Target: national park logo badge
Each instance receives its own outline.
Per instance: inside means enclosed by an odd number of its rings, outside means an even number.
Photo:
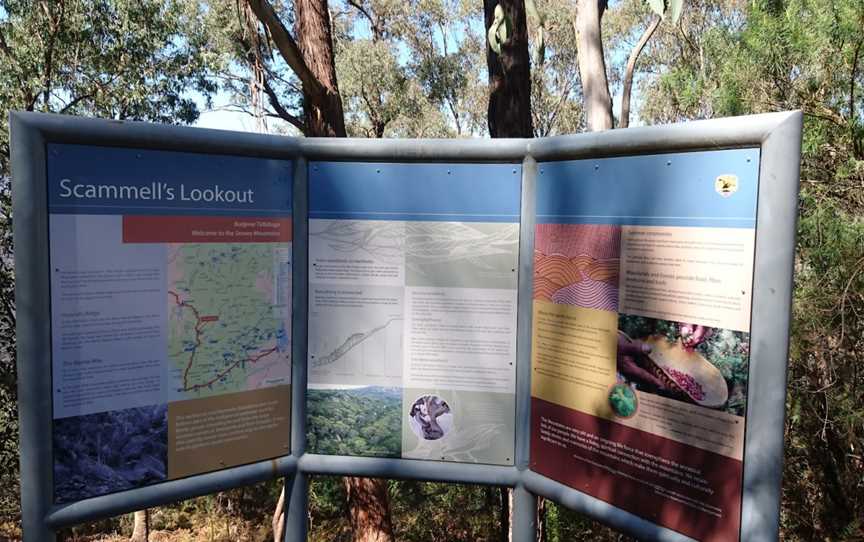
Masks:
[[[738,190],[738,180],[737,176],[730,174],[724,174],[717,177],[715,181],[715,191],[723,197],[728,198]]]

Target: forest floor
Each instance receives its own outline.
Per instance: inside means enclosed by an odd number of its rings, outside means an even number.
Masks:
[[[149,536],[149,542],[235,542],[239,541],[262,542],[272,540],[272,533],[268,525],[256,525],[251,522],[242,521],[232,517],[228,525],[219,525],[209,522],[187,528],[180,528],[168,530],[159,530],[151,529]],[[68,531],[57,538],[66,542],[128,542],[130,535],[117,532],[108,534],[80,534]],[[16,542],[21,540],[20,531],[17,526],[9,525],[0,525],[0,541]]]

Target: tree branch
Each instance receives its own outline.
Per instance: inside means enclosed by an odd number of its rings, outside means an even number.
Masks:
[[[371,15],[362,5],[358,0],[348,0],[348,4],[355,8],[363,15],[364,15],[369,22],[372,30],[375,41],[379,41],[383,37],[379,22],[374,19]]]
[[[630,104],[631,98],[633,77],[637,61],[645,46],[657,29],[661,21],[661,17],[655,15],[651,23],[645,30],[631,53],[626,66],[625,75],[623,85],[621,109],[619,121],[619,128],[626,128],[629,126]]]
[[[864,145],[858,137],[856,137],[855,128],[857,121],[855,110],[855,97],[856,81],[861,51],[864,44],[864,39],[860,39],[856,46],[852,62],[852,69],[850,78],[849,101],[849,126],[853,150],[854,154],[857,159],[864,159]]]
[[[293,115],[281,105],[278,97],[270,85],[266,77],[263,80],[263,91],[267,94],[270,104],[276,112],[279,117],[285,120],[300,130],[305,136],[306,130],[305,123],[297,117]]]
[[[310,95],[323,100],[327,93],[324,87],[311,71],[307,65],[296,43],[281,21],[268,0],[246,0],[248,4],[257,17],[267,29],[281,55],[291,69],[295,72],[302,83],[305,91]]]
[[[62,108],[59,112],[59,114],[64,114],[77,104],[83,101],[94,97],[93,93],[84,94],[80,95],[73,99]]]
[[[849,101],[849,115],[850,121],[855,121],[855,93],[857,73],[861,50],[864,45],[864,38],[861,38],[857,43],[853,57],[851,74],[850,78]]]

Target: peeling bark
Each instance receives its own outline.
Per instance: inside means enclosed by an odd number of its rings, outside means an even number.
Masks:
[[[296,18],[295,28],[299,49],[309,69],[323,89],[323,93],[318,93],[304,85],[304,108],[306,119],[307,135],[323,137],[346,137],[343,108],[337,82],[330,19],[326,0],[296,0],[294,5]]]
[[[488,126],[491,137],[533,137],[533,130],[531,112],[531,87],[526,14],[523,0],[484,0],[484,12],[486,29],[493,23],[495,6],[500,4],[512,24],[512,35],[501,46],[500,54],[495,53],[486,43],[486,52],[489,82]]]
[[[354,542],[394,542],[392,523],[390,515],[389,500],[386,481],[377,479],[350,477],[344,477],[343,482],[347,497],[349,521],[352,528]]]

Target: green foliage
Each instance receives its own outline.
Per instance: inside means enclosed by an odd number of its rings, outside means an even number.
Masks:
[[[353,135],[369,137],[383,137],[386,127],[401,115],[417,115],[419,107],[418,103],[410,99],[409,86],[416,83],[409,80],[407,69],[399,64],[392,48],[382,41],[358,39],[350,41],[341,42],[337,52],[337,70],[340,76],[340,91],[348,112],[347,119]]]
[[[273,540],[270,524],[274,504],[278,499],[282,487],[281,480],[273,480],[187,500],[149,510],[150,541],[158,540],[166,542],[237,542],[269,542]],[[72,542],[127,542],[133,530],[133,515],[127,514],[61,530],[57,539]]]
[[[840,203],[826,198],[821,187],[804,191],[799,226],[799,242],[789,385],[786,463],[782,523],[790,539],[805,540],[824,538],[855,540],[861,535],[860,526],[854,527],[864,513],[864,483],[860,474],[863,468],[864,416],[860,402],[864,385],[864,283],[864,224],[859,210],[854,216]]]
[[[396,540],[423,542],[428,541],[462,541],[493,542],[501,539],[499,510],[502,505],[502,493],[499,488],[471,485],[416,482],[412,481],[397,482],[393,481],[390,485],[391,503],[394,520],[394,533]]]
[[[860,403],[864,388],[864,216],[864,9],[862,0],[838,0],[824,5],[805,0],[764,1],[741,4],[704,0],[690,4],[682,19],[682,37],[665,35],[648,56],[660,74],[646,82],[650,98],[639,112],[645,120],[655,122],[800,108],[805,114],[798,244],[796,255],[796,278],[789,372],[786,453],[781,520],[785,540],[853,540],[862,537],[859,519],[864,515],[864,459],[864,415]]]
[[[467,0],[412,0],[408,2],[389,0],[340,1],[343,8],[334,19],[338,79],[350,135],[365,137],[449,137],[475,134],[486,126],[484,36],[473,33],[471,25],[482,16]]]
[[[17,519],[18,513],[18,431],[14,332],[15,316],[12,257],[8,113],[14,110],[44,111],[119,119],[149,120],[166,123],[190,123],[198,119],[198,108],[188,93],[194,89],[207,96],[213,89],[203,48],[207,38],[201,31],[202,12],[198,4],[175,0],[66,0],[62,2],[27,0],[0,0],[0,144],[0,502],[0,523]]]
[[[603,542],[630,542],[634,539],[618,533],[591,520],[575,512],[546,499],[545,504],[545,512],[542,518],[542,528],[545,532],[546,542],[565,542],[580,541]]]
[[[573,11],[559,2],[547,0],[537,2],[538,17],[528,17],[528,32],[535,37],[532,44],[536,58],[540,53],[536,50],[540,45],[538,37],[542,35],[542,63],[535,61],[531,71],[532,84],[531,89],[532,123],[535,137],[574,133],[584,130],[584,125],[581,89],[579,82],[578,59],[572,24]]]

